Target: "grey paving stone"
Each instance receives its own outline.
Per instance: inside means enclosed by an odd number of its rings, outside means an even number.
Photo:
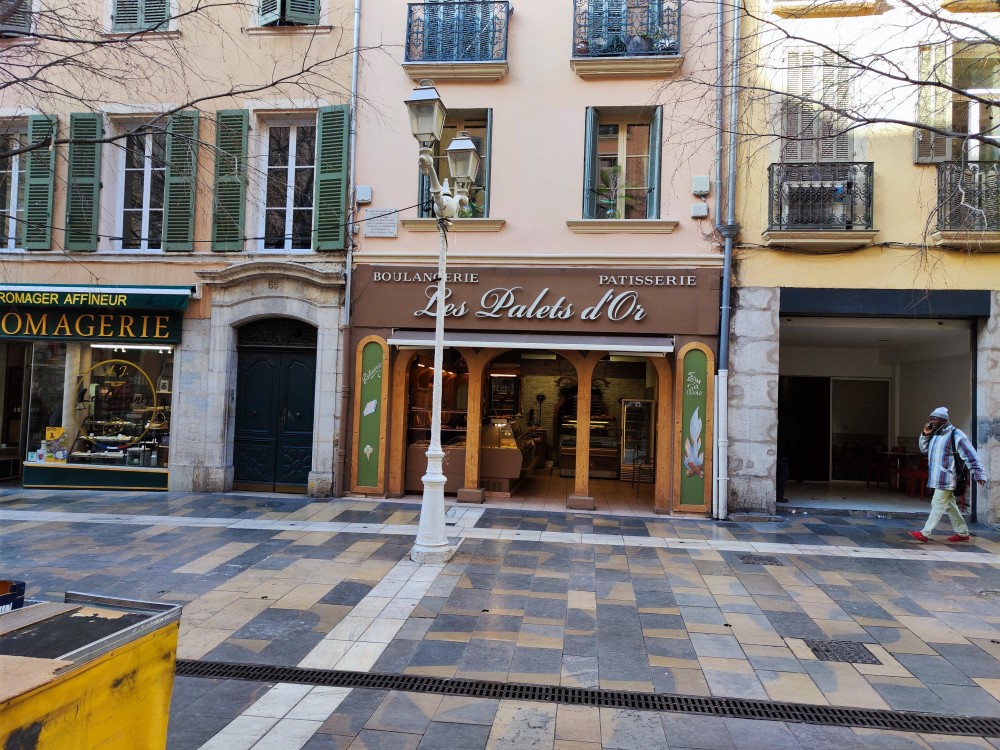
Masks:
[[[465,750],[484,750],[492,727],[486,725],[450,723],[432,721],[425,732],[418,746],[418,750],[457,750],[461,748]]]
[[[386,731],[363,729],[349,747],[349,750],[416,750],[421,739],[420,735]]]
[[[934,683],[958,685],[972,685],[976,684],[967,675],[942,656],[897,653],[893,656],[915,677],[926,684]]]
[[[695,651],[699,657],[710,657],[740,659],[747,658],[735,636],[719,634],[699,633],[691,633],[689,637]]]
[[[806,746],[801,745],[785,724],[781,722],[726,718],[724,721],[736,748],[758,748],[770,750],[811,750]]]
[[[171,750],[196,750],[228,725],[232,719],[231,717],[190,714],[185,714],[182,721],[177,717],[169,722],[167,733],[167,747]]]
[[[373,666],[373,671],[395,673],[402,673],[410,663],[420,644],[420,640],[399,638],[398,637],[388,644]]]
[[[805,750],[861,750],[863,744],[860,738],[849,727],[802,724],[788,722],[786,726]]]
[[[356,736],[339,736],[322,733],[318,733],[314,735],[302,746],[301,750],[347,750],[354,741]]]
[[[919,687],[880,682],[876,682],[871,685],[886,701],[894,710],[902,710],[941,713],[947,712],[947,707],[940,697],[928,687],[924,686]]]
[[[410,662],[409,667],[434,666],[457,666],[464,655],[467,644],[462,642],[438,641],[421,641],[418,646]]]
[[[724,719],[715,717],[666,713],[661,715],[661,721],[663,725],[666,743],[671,749],[678,748],[697,750],[737,750],[734,744]]]
[[[565,635],[563,639],[563,651],[564,655],[568,655],[586,657],[596,657],[599,651],[597,634],[594,632],[589,635]]]
[[[983,716],[1000,717],[1000,703],[985,690],[977,685],[929,684],[928,687],[939,697],[948,713]]]
[[[458,664],[459,673],[480,672],[500,672],[505,673],[509,670],[515,651],[515,643],[508,641],[502,641],[473,638],[470,642]]]
[[[636,748],[651,748],[662,747],[666,742],[663,725],[658,714],[650,712],[621,709],[600,708],[600,715],[602,748],[618,750],[632,750]]]
[[[919,735],[913,733],[891,732],[879,732],[863,731],[865,732],[854,732],[859,739],[864,744],[859,747],[869,748],[873,750],[926,750],[927,745]]]
[[[561,671],[562,652],[558,649],[552,649],[525,647],[515,647],[513,655],[510,662],[509,671],[513,673],[560,675]]]
[[[388,696],[388,691],[383,691],[360,689],[354,689],[349,693],[320,727],[319,732],[340,737],[355,737],[364,727],[380,704]]]
[[[444,696],[432,720],[436,722],[447,722],[469,724],[491,725],[495,717],[499,704],[499,700],[493,699],[458,696]]]

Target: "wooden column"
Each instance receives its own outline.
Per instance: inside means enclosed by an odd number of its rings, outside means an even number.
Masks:
[[[674,394],[673,369],[671,361],[666,358],[654,357],[650,359],[657,375],[656,452],[655,459],[654,512],[660,514],[670,514],[672,506],[673,475],[677,468],[672,461],[675,434],[674,425]]]
[[[466,428],[466,457],[464,471],[464,487],[458,491],[458,502],[482,503],[485,498],[485,491],[480,486],[481,435],[484,371],[495,351],[486,352],[469,349],[458,349],[468,367],[468,394]]]
[[[574,494],[567,498],[567,509],[595,510],[594,498],[589,493],[591,390],[595,365],[605,356],[605,352],[591,352],[584,354],[577,352],[558,352],[574,365],[577,375],[577,425]]]

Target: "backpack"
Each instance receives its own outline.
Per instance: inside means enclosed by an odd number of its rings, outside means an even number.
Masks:
[[[955,486],[954,493],[954,497],[963,497],[966,491],[969,483],[969,471],[968,467],[956,449],[955,429],[952,430],[951,437],[951,446],[954,463]]]

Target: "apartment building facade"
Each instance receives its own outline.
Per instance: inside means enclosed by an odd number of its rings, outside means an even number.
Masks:
[[[67,7],[42,0],[27,0],[0,22],[0,52],[6,84],[0,92],[2,257],[0,360],[3,470],[29,487],[120,488],[185,491],[272,490],[328,495],[335,491],[338,433],[343,403],[337,388],[343,366],[344,294],[352,82],[353,8],[328,0],[196,4],[178,0],[96,0]]]
[[[752,136],[742,142],[738,213],[741,229],[735,259],[730,398],[730,510],[774,511],[777,482],[878,482],[888,454],[916,454],[916,438],[931,408],[948,405],[954,423],[972,436],[988,469],[1000,467],[995,417],[1000,391],[996,373],[1000,230],[996,103],[1000,84],[994,8],[978,2],[912,4],[876,1],[814,2],[775,0],[763,3],[747,17],[741,96]],[[996,521],[1000,511],[994,480],[972,502],[977,519]],[[919,456],[912,456],[910,468],[920,472]]]
[[[537,471],[561,480],[557,508],[592,508],[605,483],[646,488],[645,511],[709,514],[713,471],[713,395],[722,261],[709,204],[717,193],[715,5],[661,0],[585,0],[517,5],[501,0],[409,3],[369,0],[362,10],[361,47],[382,46],[383,54],[366,56],[359,88],[366,94],[358,110],[356,230],[351,279],[349,491],[367,497],[421,492],[433,405],[433,348],[439,250],[447,242],[446,303],[441,409],[446,493],[466,503],[488,498],[516,503],[527,476]],[[418,144],[410,133],[404,100],[432,83],[448,113],[431,157],[442,182],[448,175],[446,148],[462,132],[472,139],[483,162],[470,190],[471,200],[443,231],[434,216],[430,180],[418,170]]]

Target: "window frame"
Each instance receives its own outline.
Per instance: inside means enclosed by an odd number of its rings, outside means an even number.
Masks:
[[[660,198],[662,186],[662,104],[650,107],[588,107],[586,111],[585,130],[583,201],[582,216],[585,220],[630,221],[660,219]],[[601,180],[601,166],[600,129],[602,125],[614,125],[618,127],[618,146],[616,155],[619,165],[630,156],[627,151],[628,127],[634,125],[648,127],[648,135],[645,155],[646,163],[644,186],[646,197],[646,216],[626,218],[622,215],[627,199],[625,194],[618,196],[615,217],[602,216],[599,207],[599,195]]]
[[[177,19],[179,12],[179,0],[164,0],[166,17],[164,21],[160,22],[156,28],[144,28],[142,23],[137,22],[135,27],[116,26],[117,22],[116,17],[119,0],[108,0],[105,9],[105,27],[108,34],[113,35],[156,34],[173,33],[177,32]],[[141,17],[145,9],[145,4],[150,0],[135,0],[139,5],[138,11]]]
[[[462,217],[477,220],[490,218],[490,172],[492,129],[492,108],[477,109],[449,110],[445,123],[445,132],[450,132],[452,128],[456,134],[463,130],[483,130],[482,142],[482,152],[480,156],[480,168],[469,195],[474,200],[477,196],[475,192],[477,188],[484,194],[481,207],[481,215]],[[418,207],[417,212],[419,218],[434,218],[433,209],[430,205],[432,200],[429,177],[418,173]],[[455,191],[447,167],[447,157],[445,151],[450,143],[450,137],[443,137],[434,147],[434,163],[439,179],[443,182],[448,177],[450,190]],[[473,136],[474,142],[480,136]]]
[[[164,253],[164,231],[166,215],[165,199],[166,195],[167,149],[169,138],[165,127],[149,129],[145,131],[146,141],[144,146],[143,171],[142,229],[139,249],[125,247],[125,207],[126,175],[128,156],[127,139],[133,135],[135,130],[142,129],[144,123],[140,123],[124,130],[121,143],[116,144],[115,165],[115,173],[118,178],[117,183],[115,210],[115,230],[112,244],[113,250],[119,253],[154,254]],[[152,139],[153,135],[161,135],[164,140],[164,149],[163,184],[164,200],[159,209],[161,216],[159,247],[152,248],[148,246],[149,201],[152,171],[151,161],[152,147]]]
[[[25,200],[25,190],[27,182],[25,152],[9,157],[16,160],[18,166],[10,171],[4,170],[4,174],[12,175],[11,184],[10,199],[13,203],[15,220],[6,226],[0,243],[0,252],[24,252],[24,234],[21,228],[24,220]],[[27,123],[18,121],[8,123],[2,138],[19,137],[27,144],[28,136]],[[10,204],[0,206],[0,214],[6,222],[10,222]]]
[[[316,148],[319,138],[319,124],[316,110],[302,110],[292,114],[257,116],[257,129],[251,128],[252,151],[253,155],[248,166],[247,213],[254,229],[247,245],[253,252],[264,254],[286,254],[301,255],[314,253],[312,235],[315,219],[317,164]],[[287,247],[290,238],[283,249],[265,247],[267,204],[267,167],[270,129],[276,127],[297,127],[309,126],[315,128],[312,169],[314,169],[309,243],[305,248]],[[286,183],[286,222],[288,210],[294,211],[294,205],[290,209],[287,201],[289,192],[294,190],[293,180]]]

